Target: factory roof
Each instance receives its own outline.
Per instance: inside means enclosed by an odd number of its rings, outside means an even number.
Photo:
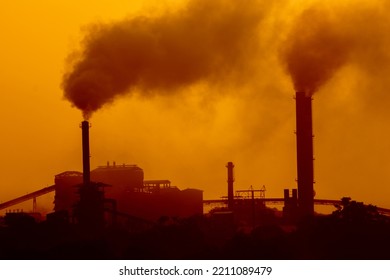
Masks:
[[[60,173],[54,176],[57,178],[62,177],[76,177],[83,176],[83,173],[82,172],[74,171],[66,171],[61,173]]]
[[[94,172],[101,171],[116,170],[128,170],[135,169],[142,170],[139,166],[132,164],[120,164],[118,165],[114,162],[111,166],[108,162],[106,166],[99,166],[95,169],[91,171]]]

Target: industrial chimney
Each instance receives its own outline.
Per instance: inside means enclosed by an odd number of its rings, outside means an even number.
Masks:
[[[76,203],[74,211],[74,216],[79,225],[90,232],[96,233],[104,228],[104,221],[105,201],[103,188],[105,185],[101,183],[94,183],[90,181],[90,160],[89,137],[89,131],[90,125],[88,121],[84,121],[81,123],[82,133],[82,145],[83,167],[83,184],[79,186],[79,201]]]
[[[84,120],[81,124],[82,132],[82,145],[83,165],[83,182],[84,186],[86,186],[90,185],[90,159],[89,138],[89,122]]]
[[[313,216],[314,212],[314,190],[313,186],[314,182],[313,159],[313,143],[312,120],[312,100],[311,95],[305,92],[296,92],[296,128],[297,150],[297,159],[298,203],[299,213],[301,217]]]
[[[227,166],[227,174],[228,180],[227,178],[228,186],[228,209],[232,211],[234,206],[234,193],[233,184],[234,180],[233,169],[234,167],[233,162],[228,162],[226,168]]]

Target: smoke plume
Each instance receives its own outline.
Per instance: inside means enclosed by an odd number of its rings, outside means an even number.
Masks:
[[[350,49],[350,45],[345,35],[335,23],[330,15],[323,9],[320,10],[311,8],[304,11],[297,19],[288,36],[283,50],[282,57],[291,76],[296,91],[303,91],[311,94],[318,90],[321,86],[331,78],[335,71],[339,69],[347,60]]]
[[[339,69],[348,64],[361,69],[378,68],[379,65],[385,66],[388,61],[388,55],[383,52],[383,48],[387,48],[389,39],[389,20],[385,13],[386,9],[381,1],[374,1],[370,3],[364,2],[358,3],[352,9],[350,4],[333,4],[329,6],[323,3],[307,8],[295,19],[281,48],[281,59],[292,79],[296,91],[305,91],[311,95],[332,78]],[[375,75],[369,72],[365,74],[368,79],[375,79]]]
[[[255,40],[257,27],[261,18],[261,9],[255,0],[245,1],[245,4],[235,0],[191,0],[185,8],[177,12],[166,13],[158,17],[139,17],[110,24],[98,24],[91,27],[83,43],[83,49],[81,53],[76,54],[77,60],[73,62],[70,70],[64,76],[62,85],[66,99],[83,112],[85,118],[89,118],[91,114],[119,96],[137,91],[144,95],[148,95],[156,93],[165,94],[177,91],[186,86],[199,82],[208,82],[219,81],[234,76],[233,72],[239,73],[249,61],[248,57]]]

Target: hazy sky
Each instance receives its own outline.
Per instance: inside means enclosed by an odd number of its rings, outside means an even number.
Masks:
[[[91,118],[91,167],[105,165],[107,161],[139,165],[144,171],[145,179],[168,179],[180,188],[198,188],[204,190],[204,198],[217,198],[226,194],[226,162],[233,161],[235,165],[236,189],[267,187],[266,197],[282,197],[284,188],[296,188],[295,120],[294,85],[287,70],[295,69],[291,57],[304,61],[302,55],[309,54],[308,58],[327,58],[316,60],[316,70],[310,65],[308,73],[323,70],[323,78],[315,82],[316,92],[313,97],[313,110],[316,198],[338,199],[344,196],[390,209],[390,115],[389,78],[390,20],[386,18],[390,7],[383,1],[325,1],[280,1],[271,5],[264,1],[239,1],[219,0],[220,10],[209,10],[213,16],[235,15],[234,9],[258,11],[256,21],[248,23],[251,33],[246,34],[231,50],[240,50],[240,56],[222,54],[219,47],[194,54],[210,58],[221,55],[224,71],[213,65],[207,65],[210,76],[193,75],[189,81],[168,91],[159,87],[136,86],[110,104],[95,112]],[[65,99],[61,84],[65,73],[70,71],[69,56],[76,51],[83,52],[83,37],[91,34],[91,25],[111,26],[143,16],[148,19],[179,17],[185,11],[186,1],[128,1],[120,0],[76,1],[22,0],[7,2],[0,11],[1,51],[0,85],[1,149],[1,167],[0,202],[34,191],[54,183],[54,175],[67,170],[81,170],[81,133],[79,125],[83,118],[81,112]],[[52,197],[37,199],[40,206],[51,209]],[[232,18],[231,26],[241,26],[240,17]],[[207,21],[207,14],[199,19],[199,27]],[[226,30],[227,38],[235,38],[231,30]],[[304,70],[307,62],[299,65]],[[208,1],[192,1],[201,4]]]

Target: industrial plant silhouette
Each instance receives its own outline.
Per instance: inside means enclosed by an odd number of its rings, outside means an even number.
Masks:
[[[259,189],[234,190],[234,162],[227,162],[227,192],[218,199],[204,201],[202,189],[180,189],[171,185],[170,180],[144,180],[143,170],[136,165],[108,163],[90,171],[89,122],[85,120],[81,123],[83,172],[67,171],[56,175],[54,185],[0,204],[1,210],[31,199],[35,205],[37,197],[51,192],[55,193],[54,210],[43,218],[37,213],[9,211],[0,221],[0,258],[5,259],[390,259],[390,227],[389,210],[357,202],[346,197],[339,200],[316,199],[314,193],[312,110],[312,96],[304,92],[296,92],[296,126],[298,189],[285,190],[281,198],[266,198],[264,187]],[[334,205],[336,210],[330,215],[317,214],[314,210],[315,203]],[[271,202],[283,204],[283,211],[270,207]],[[204,205],[215,205],[209,213],[203,213]]]

